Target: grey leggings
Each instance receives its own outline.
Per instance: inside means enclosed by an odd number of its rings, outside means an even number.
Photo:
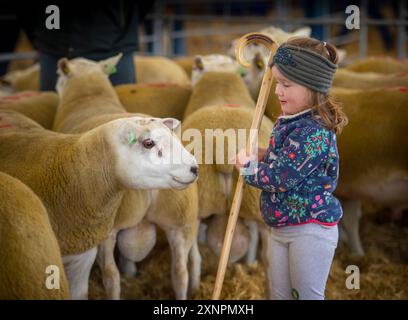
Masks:
[[[280,228],[272,228],[268,252],[270,264],[268,270],[270,298],[288,300],[292,299],[313,300],[324,300],[324,295],[326,283],[338,241],[338,226],[328,227],[313,223],[303,225],[282,227]]]

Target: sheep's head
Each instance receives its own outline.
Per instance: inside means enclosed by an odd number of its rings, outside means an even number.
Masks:
[[[115,155],[116,160],[115,169],[120,182],[127,188],[134,189],[153,189],[168,188],[183,189],[196,180],[198,176],[198,166],[195,157],[185,149],[176,135],[174,131],[180,125],[180,121],[172,118],[132,117],[123,119],[116,120],[111,123],[114,128],[110,141],[116,154]]]
[[[197,55],[194,60],[192,71],[192,85],[194,86],[199,80],[203,73],[210,72],[228,72],[241,74],[243,69],[235,60],[227,56],[219,54],[211,54],[213,55],[201,56]]]
[[[70,60],[66,58],[61,58],[58,62],[58,66],[57,70],[58,78],[57,82],[56,87],[57,92],[61,95],[64,89],[68,79],[79,75],[83,75],[89,73],[98,73],[102,75],[107,77],[112,74],[116,72],[116,66],[122,57],[122,53],[118,53],[120,54],[104,60],[99,61],[95,61],[83,58],[77,58]]]
[[[243,80],[250,92],[252,97],[256,99],[259,91],[265,69],[267,57],[262,55],[259,51],[261,46],[257,46],[257,51],[253,51],[253,56],[251,59],[251,66],[247,68],[241,65],[236,61],[230,57],[224,55],[216,54],[204,56],[196,56],[194,61],[192,75],[192,85],[194,86],[202,76],[204,73],[211,72],[225,72],[238,74]]]

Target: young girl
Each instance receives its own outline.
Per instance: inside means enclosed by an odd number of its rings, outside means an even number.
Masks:
[[[244,149],[235,157],[237,169],[246,168],[241,173],[246,184],[262,189],[260,202],[262,214],[266,224],[271,227],[271,242],[269,279],[270,283],[270,296],[274,299],[324,299],[325,286],[338,240],[337,224],[342,216],[342,209],[338,200],[332,194],[337,184],[339,159],[336,142],[336,136],[348,122],[339,105],[334,102],[328,94],[337,66],[337,51],[332,45],[310,38],[295,38],[281,45],[274,56],[272,71],[277,82],[275,93],[279,100],[282,113],[274,125],[268,149],[258,149],[258,160],[247,156]]]

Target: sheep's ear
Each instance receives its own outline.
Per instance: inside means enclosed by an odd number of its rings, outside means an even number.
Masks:
[[[262,54],[259,52],[257,52],[254,56],[253,61],[253,65],[259,70],[264,70],[265,66],[264,59],[263,61]]]
[[[181,123],[180,121],[174,118],[165,118],[160,120],[162,123],[170,129],[173,130],[177,129],[180,125]]]
[[[202,62],[202,57],[198,55],[196,56],[195,56],[194,60],[194,64],[199,70],[203,70],[204,69],[203,60]]]
[[[347,55],[347,54],[346,50],[342,49],[337,49],[338,57],[338,63],[342,63],[345,59]]]
[[[71,70],[70,71],[69,60],[66,58],[60,58],[58,62],[58,71],[59,69],[61,73],[67,76],[68,75],[70,74]]]
[[[120,53],[115,56],[101,61],[99,61],[99,65],[100,65],[104,73],[105,73],[108,75],[114,74],[116,71],[116,66],[124,54]]]

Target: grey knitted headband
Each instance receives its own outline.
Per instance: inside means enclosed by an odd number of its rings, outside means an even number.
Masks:
[[[327,93],[330,89],[337,66],[337,65],[333,63],[321,55],[310,50],[302,48],[297,46],[282,44],[277,50],[274,56],[273,63],[286,78],[318,92]]]

